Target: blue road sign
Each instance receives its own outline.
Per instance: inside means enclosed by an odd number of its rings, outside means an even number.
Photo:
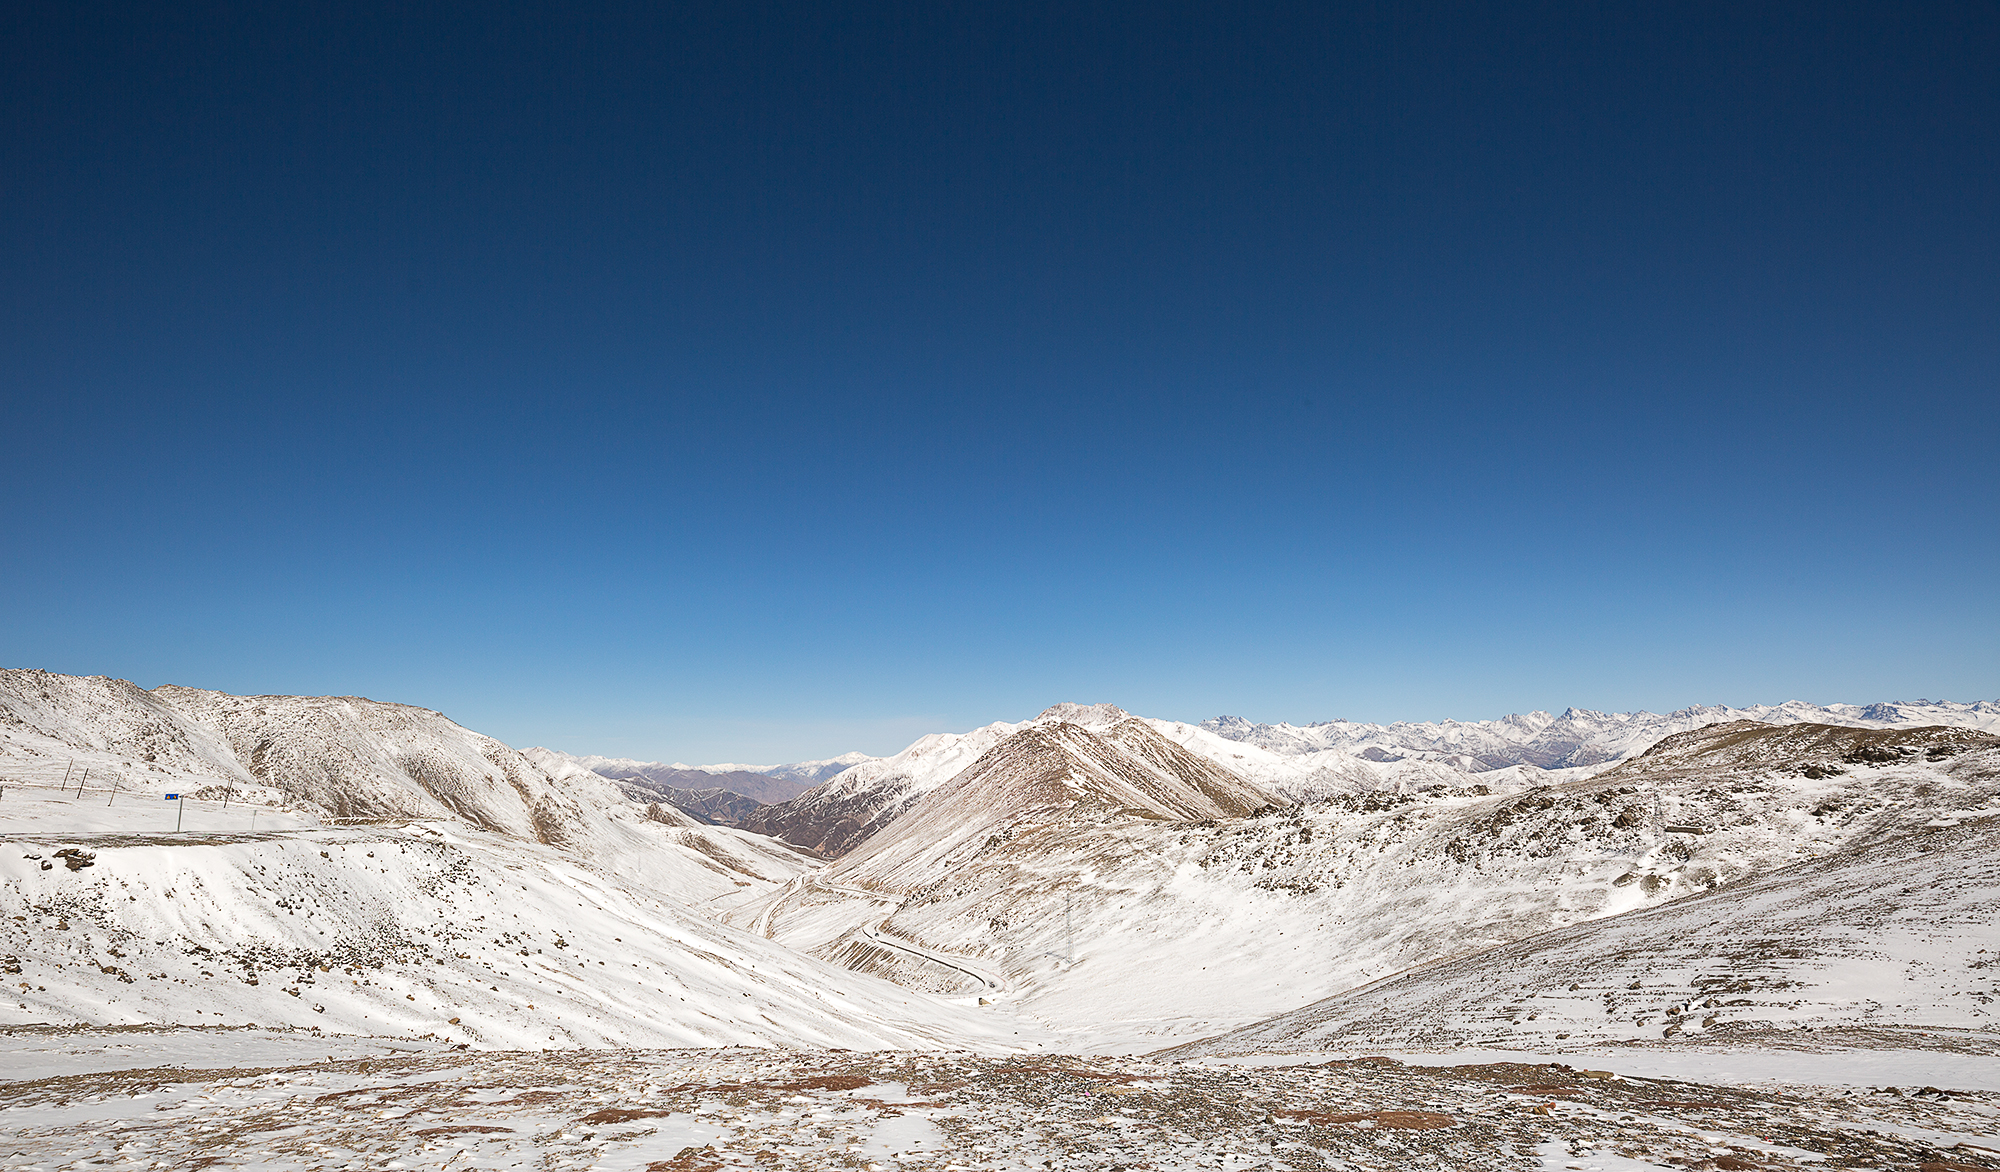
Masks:
[[[177,793],[171,793],[164,795],[164,800],[168,800],[170,801],[179,799],[181,795]]]

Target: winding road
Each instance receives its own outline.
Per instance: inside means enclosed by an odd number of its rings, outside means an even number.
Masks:
[[[801,875],[788,882],[786,889],[773,899],[750,925],[750,930],[772,939],[774,918],[790,898],[806,896],[811,889],[865,900],[894,907],[900,905],[900,900],[874,891],[825,881],[815,874]],[[988,991],[1013,992],[1013,985],[1002,975],[974,967],[957,958],[942,955],[885,934],[879,929],[889,920],[886,916],[874,926],[860,925],[857,930],[870,942],[953,970],[978,980]]]

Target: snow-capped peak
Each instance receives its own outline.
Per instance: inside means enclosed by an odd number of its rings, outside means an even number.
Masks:
[[[1119,707],[1110,703],[1084,704],[1063,702],[1051,706],[1036,717],[1032,723],[1064,722],[1095,730],[1109,727],[1131,718],[1131,714]]]

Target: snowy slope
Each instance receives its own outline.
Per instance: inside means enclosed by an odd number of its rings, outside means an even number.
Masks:
[[[1417,792],[1430,788],[1450,788],[1465,785],[1468,769],[1460,758],[1435,759],[1377,753],[1381,760],[1337,748],[1295,753],[1281,751],[1244,740],[1232,740],[1203,725],[1148,718],[1147,723],[1166,738],[1245,778],[1261,789],[1288,802],[1314,801],[1336,795],[1381,792],[1400,794]],[[1477,781],[1497,793],[1588,774],[1589,768],[1546,770],[1528,764],[1481,771]]]
[[[430,710],[351,697],[238,696],[170,685],[146,692],[123,680],[8,669],[0,672],[0,771],[21,779],[55,780],[73,761],[136,790],[221,793],[233,785],[307,806],[331,818],[458,818],[487,829],[559,845],[585,836],[586,804],[618,801],[603,779],[580,769],[566,772],[559,786],[552,775],[504,744],[465,729]]]
[[[972,852],[1033,825],[1082,818],[1094,824],[1107,815],[1179,822],[1239,817],[1278,803],[1238,777],[1160,737],[1146,723],[1117,712],[1060,705],[1009,736],[915,804],[827,871],[829,880],[873,889],[905,892],[921,888],[966,865]]]
[[[1881,1027],[1970,1029],[2000,1036],[2000,843],[2000,807],[1962,825],[1903,835],[1758,876],[1665,906],[1559,929],[1476,955],[1429,964],[1220,1037],[1169,1051],[1173,1057],[1371,1047],[1455,1049],[1460,1047],[1561,1048],[1607,1041],[1769,1028]]]
[[[377,1035],[429,1036],[483,1047],[723,1045],[958,1046],[1015,1044],[1018,1025],[828,966],[700,916],[673,900],[544,845],[447,821],[243,834],[151,831],[154,807],[130,805],[131,827],[115,832],[56,829],[66,822],[115,820],[119,807],[11,792],[0,805],[0,921],[7,983],[0,1023],[245,1024]],[[91,864],[74,870],[58,852],[81,849]]]
[[[863,842],[1006,739],[1031,726],[1064,723],[1099,732],[1136,718],[1114,705],[1058,703],[1025,723],[998,722],[961,734],[929,734],[894,756],[864,761],[793,800],[760,810],[743,826],[826,856],[839,856]],[[1261,803],[1275,795],[1287,801],[1296,785],[1319,784],[1319,774],[1273,763],[1259,771],[1240,767],[1245,754],[1257,754],[1261,765],[1278,757],[1216,737],[1190,725],[1145,720],[1169,740],[1215,762],[1232,775],[1249,780]]]
[[[348,697],[243,697],[170,686],[147,692],[123,681],[19,671],[0,673],[0,918],[11,997],[0,1003],[0,1022],[259,1024],[378,1034],[429,1034],[482,1046],[755,1044],[886,1045],[1013,1045],[1018,1026],[822,965],[713,920],[734,904],[791,883],[817,865],[779,842],[627,801],[608,780],[568,761],[536,761],[427,710]]]
[[[58,783],[89,769],[102,785],[106,780],[127,788],[160,790],[208,783],[254,787],[261,784],[238,759],[221,730],[175,709],[163,698],[125,681],[99,677],[77,677],[26,669],[0,669],[0,768],[13,780]]]
[[[1852,727],[1885,728],[1945,725],[2000,732],[2000,700],[1968,703],[1922,700],[1858,705],[1819,706],[1796,701],[1774,706],[1696,706],[1663,715],[1646,712],[1604,713],[1572,708],[1557,716],[1538,711],[1483,721],[1401,722],[1384,725],[1333,720],[1304,726],[1257,724],[1229,715],[1202,722],[1201,728],[1221,738],[1261,748],[1284,757],[1306,757],[1329,752],[1376,761],[1411,759],[1439,762],[1471,773],[1525,764],[1544,769],[1586,768],[1622,759],[1671,734],[1719,723],[1749,720],[1767,724],[1813,723]]]
[[[1571,709],[1558,716],[1538,712],[1493,720],[1379,725],[1339,721],[1303,726],[1255,724],[1233,716],[1196,723],[1144,718],[1161,736],[1241,777],[1263,792],[1290,803],[1368,792],[1408,793],[1463,785],[1467,772],[1497,793],[1586,776],[1677,732],[1742,719],[1777,724],[1812,722],[1858,727],[1913,727],[1930,723],[2000,731],[2000,702],[1923,701],[1819,707],[1799,702],[1737,709],[1720,706],[1693,707],[1663,716],[1643,712],[1610,714]],[[853,848],[998,742],[1028,724],[1059,719],[1093,728],[1129,715],[1112,705],[1057,704],[1027,723],[999,722],[964,734],[930,734],[891,758],[872,758],[859,754],[789,766],[716,765],[669,766],[597,757],[566,758],[621,777],[643,768],[721,773],[748,771],[775,777],[820,781],[814,789],[759,813],[743,825],[823,856],[838,856]]]
[[[892,821],[901,812],[978,759],[986,751],[1024,725],[999,722],[961,734],[927,734],[896,755],[858,763],[794,799],[756,811],[743,828],[777,837],[794,846],[828,856],[841,854]]]
[[[1957,730],[1879,732],[1751,725],[1693,732],[1674,752],[1540,788],[1494,794],[1475,776],[1456,789],[1350,795],[1235,821],[1164,823],[1109,811],[1019,822],[926,870],[874,875],[864,852],[733,913],[776,939],[925,988],[977,989],[967,970],[1008,986],[1011,1004],[1091,1044],[1145,1048],[1258,1020],[1427,961],[1475,952],[1558,927],[1657,905],[1824,854],[1894,837],[1993,802],[2000,793],[2000,757],[1992,738]],[[862,926],[890,943],[871,952],[854,937]],[[959,965],[960,973],[918,957],[922,951]],[[848,890],[850,877],[871,881],[872,890]]]
[[[87,773],[92,793],[151,798],[173,791],[194,796],[203,811],[242,801],[304,813],[309,819],[447,819],[528,841],[555,846],[596,865],[611,868],[690,904],[729,900],[786,882],[811,866],[810,860],[764,837],[706,825],[670,809],[636,806],[598,774],[556,759],[542,763],[427,709],[350,697],[241,696],[169,685],[148,692],[122,680],[10,669],[0,672],[0,779],[51,784]]]

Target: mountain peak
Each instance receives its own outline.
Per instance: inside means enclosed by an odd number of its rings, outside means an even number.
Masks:
[[[1116,705],[1104,703],[1086,705],[1068,702],[1052,705],[1036,717],[1034,723],[1060,721],[1094,729],[1110,727],[1131,718],[1129,713]]]

